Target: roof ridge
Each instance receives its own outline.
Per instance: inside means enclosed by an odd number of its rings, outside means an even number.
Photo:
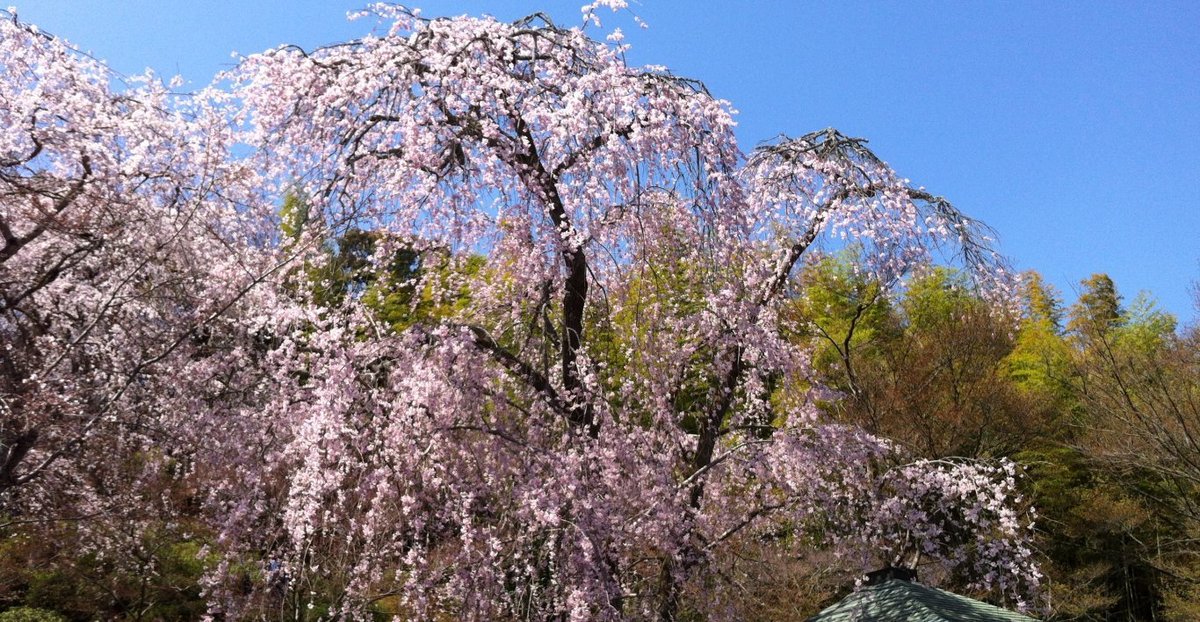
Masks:
[[[956,620],[1023,622],[1034,622],[1033,618],[975,599],[915,581],[893,578],[873,584],[862,586],[841,600],[809,618],[809,622],[831,622],[844,620],[867,621],[894,620],[929,622],[948,622]]]

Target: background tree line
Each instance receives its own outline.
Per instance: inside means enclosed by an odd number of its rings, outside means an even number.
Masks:
[[[1197,598],[1197,460],[1200,456],[1200,331],[1194,326],[1183,329],[1144,292],[1126,303],[1110,277],[1099,273],[1081,282],[1078,299],[1068,307],[1060,294],[1034,271],[1023,274],[1020,308],[1000,311],[974,294],[969,282],[953,269],[936,268],[912,280],[899,299],[882,297],[880,285],[856,274],[850,258],[828,257],[807,267],[793,296],[797,335],[817,346],[820,380],[838,389],[841,398],[827,404],[829,414],[900,442],[917,454],[931,458],[1008,456],[1023,465],[1028,498],[1038,511],[1038,546],[1043,557],[1052,620],[1191,620],[1200,614]],[[808,582],[817,568],[798,567]],[[786,588],[778,600],[786,607]]]

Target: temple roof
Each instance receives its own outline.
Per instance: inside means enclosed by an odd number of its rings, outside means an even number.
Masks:
[[[1037,622],[1032,618],[973,599],[906,580],[891,578],[866,586],[810,618],[807,622]]]

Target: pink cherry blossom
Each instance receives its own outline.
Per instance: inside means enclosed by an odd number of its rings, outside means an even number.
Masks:
[[[152,521],[144,497],[163,472],[201,490],[219,564],[205,584],[213,616],[237,617],[270,596],[267,578],[245,590],[245,567],[283,578],[298,607],[319,587],[338,615],[354,620],[386,594],[412,619],[676,619],[686,601],[727,617],[721,551],[786,529],[777,546],[827,546],[862,566],[932,559],[1012,598],[1032,596],[1040,578],[1028,546],[1032,517],[1018,493],[1012,464],[912,461],[890,442],[826,421],[815,404],[829,393],[812,383],[808,351],[785,338],[778,313],[798,263],[821,248],[852,240],[864,254],[861,269],[893,287],[940,249],[957,248],[985,290],[1004,300],[1003,271],[977,226],[943,199],[908,184],[857,140],[830,129],[740,152],[731,105],[659,67],[628,67],[621,51],[539,15],[512,23],[469,17],[429,19],[397,6],[379,6],[374,14],[393,23],[386,33],[307,52],[288,45],[246,58],[213,89],[177,98],[153,75],[120,84],[103,65],[11,18],[0,22],[0,234],[0,333],[3,337],[0,503],[5,514],[45,517],[89,514]],[[374,269],[381,274],[397,248],[422,256],[410,322],[389,325],[361,291],[321,305],[304,279],[332,255],[320,249],[351,229],[376,234]],[[308,211],[285,236],[277,207],[288,195],[302,197]],[[116,534],[96,521],[97,548]]]

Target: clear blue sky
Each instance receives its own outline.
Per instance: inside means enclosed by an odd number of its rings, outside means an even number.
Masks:
[[[864,138],[903,175],[942,195],[999,230],[1002,249],[1020,269],[1036,268],[1059,287],[1069,304],[1076,296],[1078,281],[1095,272],[1109,272],[1128,301],[1140,290],[1152,291],[1164,308],[1186,321],[1196,317],[1189,290],[1200,272],[1200,2],[951,2],[935,3],[643,0],[632,7],[651,27],[638,32],[628,17],[606,15],[606,26],[621,25],[634,45],[631,62],[663,64],[679,74],[698,78],[741,111],[739,133],[744,149],[782,132],[794,135],[829,126]],[[205,85],[215,72],[232,64],[230,52],[253,53],[286,42],[311,47],[361,35],[370,24],[345,22],[345,13],[365,5],[365,0],[12,0],[25,20],[73,41],[127,74],[151,67],[163,74],[180,74],[193,85]],[[542,9],[562,23],[578,24],[580,0],[440,1],[414,2],[427,16],[489,13],[508,20]]]

